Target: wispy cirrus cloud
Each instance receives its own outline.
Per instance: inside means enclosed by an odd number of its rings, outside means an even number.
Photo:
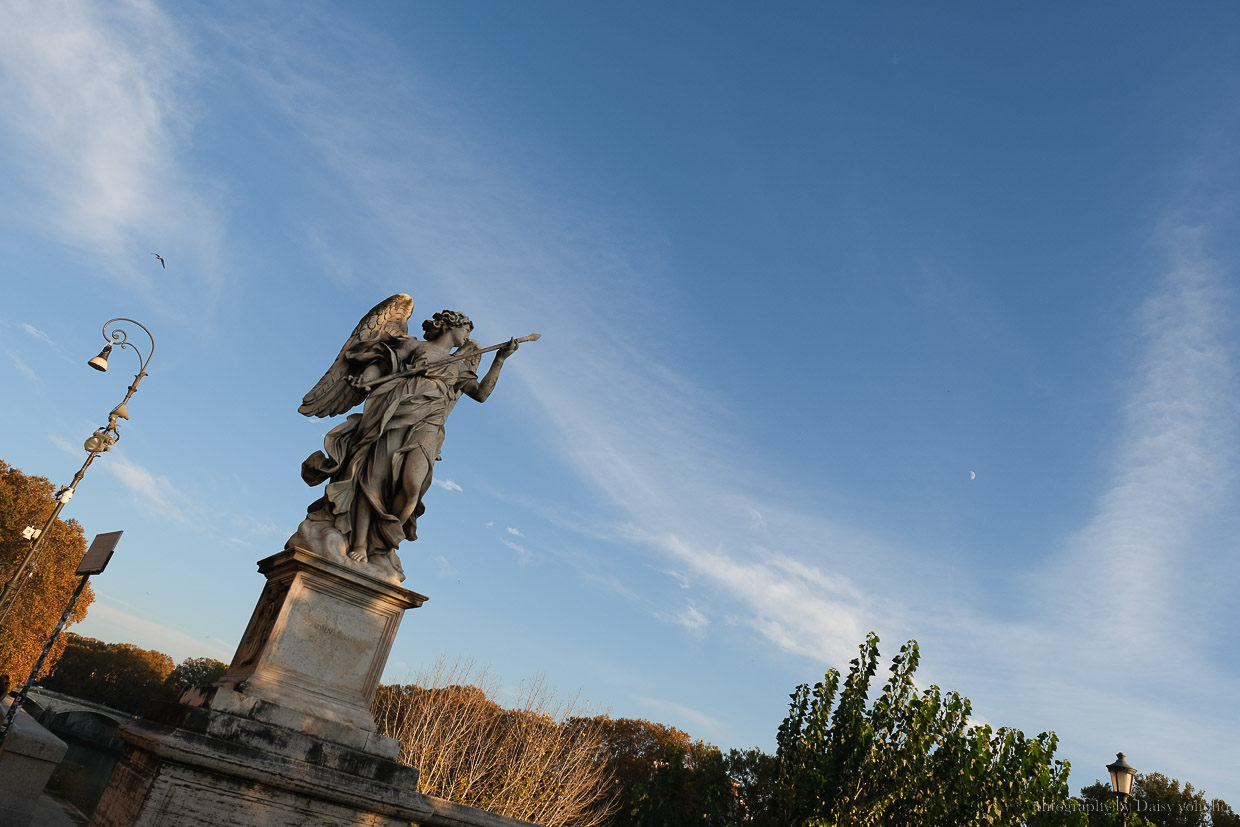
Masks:
[[[522,545],[506,539],[500,541],[510,549],[516,552],[518,561],[523,564],[527,564],[533,559],[533,555]]]
[[[692,584],[689,578],[682,572],[675,570],[671,570],[657,569],[662,573],[673,579],[681,590],[687,590],[691,588]]]
[[[103,467],[123,485],[136,495],[140,504],[146,509],[169,519],[182,520],[186,518],[185,506],[190,501],[172,483],[167,477],[153,473],[145,467],[131,461],[120,454],[113,452]]]
[[[230,661],[233,653],[228,644],[209,636],[199,638],[171,628],[165,623],[149,619],[139,614],[130,606],[101,597],[92,604],[87,619],[74,631],[103,639],[115,641],[140,640],[147,646],[166,653],[178,661],[195,657],[212,657],[225,662]]]
[[[463,491],[462,487],[457,483],[449,479],[433,479],[434,484],[448,491],[454,491],[458,492]]]
[[[930,611],[921,617],[927,636],[952,662],[946,671],[965,677],[989,710],[1011,707],[1060,730],[1069,755],[1107,754],[1118,743],[1137,741],[1188,776],[1207,782],[1217,775],[1216,764],[1186,745],[1218,723],[1217,697],[1240,690],[1240,674],[1215,655],[1216,639],[1200,618],[1234,616],[1229,589],[1214,584],[1234,582],[1240,571],[1232,553],[1234,543],[1215,528],[1235,493],[1234,462],[1237,456],[1235,337],[1228,319],[1235,300],[1224,279],[1227,266],[1206,254],[1202,228],[1167,227],[1160,240],[1169,262],[1159,290],[1142,305],[1134,322],[1139,343],[1115,444],[1110,485],[1099,494],[1093,516],[1025,580],[1013,580],[1009,599],[1018,616],[1000,618],[968,606],[937,619]]]
[[[836,664],[846,662],[858,640],[863,639],[867,629],[863,619],[878,620],[872,608],[866,606],[860,593],[849,582],[829,577],[815,567],[793,560],[785,555],[768,553],[730,554],[717,547],[708,549],[693,545],[673,535],[648,537],[646,541],[661,547],[670,556],[741,603],[746,608],[744,625],[784,650],[822,662]]]
[[[235,528],[244,531],[253,536],[265,538],[270,537],[289,536],[294,532],[271,522],[265,522],[250,515],[239,515],[233,517],[230,521]]]
[[[1176,226],[1165,231],[1169,265],[1162,289],[1142,305],[1137,321],[1143,337],[1131,393],[1124,409],[1111,486],[1099,498],[1097,510],[1087,525],[1067,540],[1063,553],[1047,568],[1044,590],[1054,596],[1056,611],[1073,627],[1088,629],[1098,651],[1111,650],[1136,635],[1148,646],[1187,654],[1183,632],[1186,603],[1198,598],[1192,583],[1204,562],[1217,566],[1222,549],[1200,545],[1203,528],[1225,503],[1234,486],[1233,466],[1237,453],[1235,354],[1227,313],[1233,299],[1224,285],[1220,264],[1204,253],[1202,229]],[[1064,599],[1059,583],[1071,582],[1095,595],[1089,601]],[[1121,629],[1106,621],[1121,614],[1129,617]],[[1138,614],[1124,611],[1134,605],[1142,606]]]
[[[711,624],[711,618],[691,602],[687,602],[678,612],[657,611],[653,615],[661,621],[678,625],[693,634],[702,634]]]
[[[157,218],[167,170],[171,165],[168,131],[181,116],[169,79],[176,74],[176,53],[187,46],[154,4],[126,3],[113,11],[125,18],[126,27],[96,3],[72,2],[57,4],[17,2],[8,4],[0,38],[0,69],[5,80],[0,98],[10,116],[21,115],[8,126],[28,138],[20,147],[30,162],[42,198],[43,219],[52,221],[61,233],[85,245],[112,247],[127,233]]]
[[[642,705],[649,708],[659,715],[674,715],[677,719],[691,722],[695,730],[694,734],[702,733],[709,737],[714,737],[714,733],[719,733],[725,731],[723,724],[718,720],[700,710],[671,701],[647,696],[634,696],[633,699]]]
[[[138,0],[107,4],[76,0],[53,4],[13,0],[0,13],[0,145],[16,162],[10,167],[23,173],[10,184],[22,197],[7,199],[7,220],[81,250],[107,265],[102,269],[132,285],[148,285],[152,277],[150,251],[176,249],[180,254],[180,278],[193,274],[211,288],[218,271],[220,221],[208,194],[217,188],[189,173],[183,159],[185,139],[195,124],[186,86],[205,70],[194,57],[193,38],[179,28],[157,4]]]
[[[23,322],[18,324],[21,329],[29,335],[56,348],[56,343],[42,330],[27,323]]]
[[[25,362],[21,358],[9,351],[6,352],[9,358],[18,371],[31,380],[37,382],[41,380],[38,374]]]

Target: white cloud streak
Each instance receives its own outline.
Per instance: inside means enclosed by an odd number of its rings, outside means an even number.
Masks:
[[[37,373],[27,364],[15,354],[6,350],[7,354],[16,369],[25,376],[32,381],[37,382],[41,381]]]
[[[204,67],[196,64],[191,41],[153,1],[129,0],[108,4],[76,0],[54,3],[10,0],[0,12],[0,145],[13,159],[10,169],[24,171],[13,183],[21,197],[10,198],[5,208],[9,222],[82,250],[104,266],[101,271],[134,286],[150,286],[159,269],[149,251],[177,249],[181,261],[195,260],[194,273],[210,283],[216,278],[221,223],[203,192],[211,188],[206,180],[193,179],[183,170],[181,142],[194,125],[185,88]]]
[[[680,611],[673,614],[662,612],[656,612],[655,617],[663,621],[679,625],[691,633],[697,635],[702,635],[711,624],[711,618],[691,603],[687,603]]]
[[[56,4],[15,2],[8,4],[0,49],[5,91],[0,99],[8,113],[21,113],[21,120],[11,126],[27,135],[27,151],[44,183],[44,190],[55,204],[50,215],[65,235],[75,237],[84,245],[111,247],[126,233],[156,217],[164,170],[169,166],[167,132],[177,113],[165,71],[174,51],[184,45],[153,4],[121,3],[126,18],[134,27],[125,35],[94,4],[71,2]]]
[[[444,480],[434,479],[434,484],[448,491],[452,491],[459,492],[463,491],[462,487],[457,483],[451,480],[445,479]]]
[[[1216,762],[1203,760],[1191,732],[1205,733],[1218,725],[1217,700],[1240,690],[1234,667],[1216,658],[1214,630],[1201,625],[1202,614],[1217,616],[1228,597],[1209,588],[1210,581],[1233,582],[1240,569],[1232,560],[1234,542],[1211,532],[1234,495],[1233,465],[1236,455],[1234,339],[1227,310],[1235,301],[1223,284],[1221,265],[1202,252],[1200,231],[1182,226],[1169,232],[1166,242],[1171,261],[1160,291],[1142,306],[1138,319],[1141,343],[1116,445],[1111,486],[1099,495],[1095,515],[1026,581],[1013,582],[1011,599],[1020,619],[1002,620],[967,607],[937,620],[929,611],[922,620],[941,658],[934,659],[941,670],[964,677],[980,709],[1014,711],[1061,731],[1069,755],[1107,755],[1119,743],[1138,743],[1180,774],[1206,783],[1217,775]]]
[[[522,545],[506,539],[500,541],[507,547],[516,552],[519,564],[528,564],[533,559],[533,555]]]
[[[46,343],[54,347],[56,346],[54,341],[42,330],[32,325],[23,322],[17,325],[29,335]]]
[[[658,716],[671,716],[679,720],[688,722],[687,726],[692,726],[694,737],[702,737],[701,733],[708,737],[714,737],[714,733],[724,732],[725,728],[720,721],[701,711],[672,701],[645,696],[633,696],[633,700],[644,706],[654,710]]]
[[[211,657],[228,663],[234,653],[216,639],[206,637],[199,639],[111,604],[106,599],[97,599],[91,607],[87,618],[73,630],[79,634],[95,637],[111,642],[123,642],[133,640],[142,640],[144,646],[164,652],[179,662],[191,657]]]
[[[861,620],[867,613],[856,590],[846,583],[835,581],[815,567],[805,565],[783,555],[769,554],[738,559],[718,548],[706,549],[689,545],[673,535],[653,540],[674,558],[740,601],[749,609],[746,625],[772,643],[787,651],[831,664],[846,662],[857,642],[864,637],[867,630]]]
[[[103,467],[121,483],[138,497],[139,504],[144,508],[161,516],[175,520],[185,520],[184,506],[189,501],[171,482],[166,476],[158,475],[118,454],[114,453],[108,457],[108,461]]]
[[[441,578],[446,579],[459,578],[460,572],[444,555],[436,555],[433,559],[436,574]]]
[[[1184,651],[1180,628],[1186,592],[1170,586],[1193,576],[1185,564],[1200,556],[1194,548],[1202,522],[1218,511],[1233,482],[1236,398],[1231,350],[1225,338],[1227,298],[1216,265],[1201,252],[1196,231],[1182,227],[1171,234],[1172,265],[1163,291],[1144,304],[1139,315],[1145,338],[1136,385],[1124,411],[1125,422],[1111,488],[1101,496],[1096,515],[1067,545],[1063,558],[1048,573],[1054,582],[1071,582],[1097,595],[1089,601],[1056,601],[1073,627],[1096,630],[1098,646],[1108,649],[1136,637],[1165,649]],[[1128,614],[1123,629],[1107,623],[1107,619]],[[1141,606],[1140,613],[1125,613],[1125,607]],[[1046,590],[1058,591],[1052,581]]]
[[[262,521],[250,515],[239,515],[232,518],[231,522],[233,526],[254,536],[263,538],[270,537],[291,536],[294,532],[275,524]]]

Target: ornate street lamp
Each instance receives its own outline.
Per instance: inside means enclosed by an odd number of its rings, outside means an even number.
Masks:
[[[118,420],[130,418],[126,406],[144,376],[155,347],[154,339],[149,330],[135,320],[119,317],[107,321],[103,327],[103,337],[107,343],[99,355],[89,360],[87,364],[99,371],[107,371],[107,359],[114,346],[133,349],[140,361],[140,368],[123,400],[109,413],[107,425],[98,428],[84,443],[88,456],[70,484],[58,490],[55,495],[56,503],[43,528],[27,527],[22,535],[33,542],[21,564],[0,593],[0,628],[14,604],[18,592],[33,568],[52,527],[60,512],[73,496],[76,487],[81,481],[87,469],[99,454],[107,452],[119,440]],[[127,332],[119,326],[109,331],[109,327],[118,322],[129,322],[142,329],[150,341],[150,349],[145,358],[137,346],[129,341]]]
[[[1123,752],[1117,754],[1117,758],[1115,762],[1106,766],[1110,776],[1113,791],[1116,796],[1122,819],[1122,824],[1127,826],[1128,802],[1130,798],[1136,770],[1126,762]]]

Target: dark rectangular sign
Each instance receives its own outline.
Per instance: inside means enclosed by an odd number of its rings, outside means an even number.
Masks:
[[[96,535],[77,569],[75,574],[79,576],[95,575],[103,572],[111,557],[123,532],[123,530]]]

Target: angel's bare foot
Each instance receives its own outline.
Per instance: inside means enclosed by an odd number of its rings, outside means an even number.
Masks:
[[[348,557],[358,563],[366,563],[368,558],[364,549],[354,549],[349,552]]]

